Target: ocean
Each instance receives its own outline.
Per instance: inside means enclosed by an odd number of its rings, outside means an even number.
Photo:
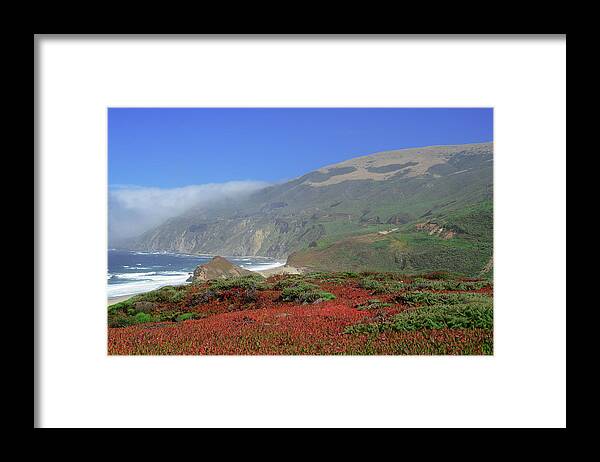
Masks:
[[[213,256],[203,256],[157,252],[143,252],[123,250],[109,249],[108,256],[107,291],[108,298],[138,294],[169,285],[183,284],[197,266],[211,260]],[[250,257],[225,257],[234,264],[249,270],[269,269],[284,265],[284,262],[265,257]]]

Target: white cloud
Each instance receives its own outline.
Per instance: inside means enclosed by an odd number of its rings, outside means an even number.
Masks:
[[[256,181],[232,181],[223,183],[213,183],[173,188],[164,188],[142,187],[131,185],[114,185],[109,188],[108,220],[109,224],[109,242],[113,243],[121,239],[136,236],[160,224],[169,218],[177,216],[192,208],[238,198],[268,186],[268,183]]]

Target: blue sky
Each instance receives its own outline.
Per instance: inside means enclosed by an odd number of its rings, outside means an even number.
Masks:
[[[193,207],[205,206],[247,195],[271,183],[288,180],[324,166],[354,157],[386,150],[442,144],[459,144],[492,141],[492,109],[253,109],[115,108],[108,111],[109,241],[113,242],[137,235]]]
[[[435,108],[415,109],[373,109],[369,108],[335,109],[288,109],[252,108],[248,109],[126,108],[110,108],[108,114],[109,184],[167,188],[241,180],[251,180],[273,182],[293,178],[323,166],[358,156],[385,150],[432,145],[469,143],[493,141],[492,108],[440,109]]]

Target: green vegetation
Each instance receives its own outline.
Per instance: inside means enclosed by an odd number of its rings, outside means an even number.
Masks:
[[[321,271],[335,271],[342,268],[357,271],[369,270],[387,272],[399,272],[405,274],[416,274],[434,271],[456,275],[473,277],[483,275],[491,277],[491,268],[485,271],[492,255],[493,245],[493,208],[490,200],[484,200],[477,203],[458,207],[455,202],[447,212],[443,207],[435,214],[416,219],[410,223],[398,226],[398,230],[385,235],[363,229],[344,236],[327,236],[318,242],[315,247],[299,251],[291,255],[289,261],[291,265],[308,267]],[[417,228],[417,223],[426,223],[441,232],[433,232],[425,228]]]
[[[217,291],[213,289],[205,289],[198,292],[193,293],[189,298],[189,305],[194,306],[206,303],[215,300],[219,299],[221,294]]]
[[[393,321],[381,323],[361,324],[348,327],[344,333],[370,333],[383,332],[387,330],[394,331],[411,331],[423,329],[440,329],[444,328],[459,329],[476,328],[493,329],[493,311],[491,305],[479,304],[449,305],[440,305],[425,307],[395,315]]]
[[[429,306],[438,305],[449,305],[466,304],[474,302],[480,302],[484,303],[491,299],[487,295],[471,293],[439,293],[415,291],[411,291],[397,296],[396,301],[410,306],[421,305]]]
[[[146,313],[141,312],[137,312],[134,317],[135,323],[141,323],[150,322],[154,319],[153,318],[152,316]]]
[[[493,209],[493,144],[485,144],[429,148],[427,157],[436,161],[432,168],[423,164],[423,153],[416,151],[397,152],[398,160],[392,163],[378,164],[381,154],[373,154],[367,162],[375,164],[363,170],[365,158],[353,166],[361,172],[355,177],[351,176],[340,182],[327,182],[324,178],[335,177],[350,168],[347,160],[343,167],[332,167],[327,171],[315,171],[290,181],[265,188],[238,200],[220,204],[201,216],[190,213],[175,218],[135,240],[134,247],[163,249],[176,251],[182,246],[196,252],[220,252],[245,251],[280,258],[296,253],[297,265],[321,271],[361,270],[392,271],[416,273],[441,269],[456,272],[464,276],[479,276],[491,256]],[[416,226],[426,224],[438,225],[451,233],[439,235]],[[384,179],[380,176],[385,170],[390,174]]]
[[[286,301],[291,301],[301,303],[313,303],[335,299],[335,295],[322,290],[316,285],[300,281],[298,281],[284,287],[281,294],[281,300]]]
[[[358,273],[352,272],[314,272],[308,274],[304,276],[303,280],[314,281],[329,284],[342,285],[347,283],[349,279],[354,279],[359,277]]]
[[[253,289],[258,290],[266,288],[265,279],[259,275],[250,275],[248,276],[243,276],[220,279],[209,281],[209,286],[212,290],[219,291],[228,290],[236,288],[243,289]]]
[[[493,205],[491,201],[487,200],[482,202],[464,207],[446,214],[445,218],[445,222],[448,227],[466,235],[468,239],[477,239],[485,241],[492,241],[491,231],[493,227]]]
[[[380,294],[393,293],[402,290],[406,289],[409,285],[402,282],[388,279],[380,280],[368,276],[359,280],[359,287],[372,291],[372,293],[376,294]]]
[[[178,315],[176,318],[176,321],[182,321],[190,319],[196,319],[200,317],[198,313],[189,312]]]
[[[438,293],[417,291],[404,293],[397,296],[396,301],[416,308],[396,314],[391,321],[377,322],[353,325],[346,328],[344,332],[348,334],[364,333],[369,334],[379,333],[387,331],[411,331],[425,329],[471,329],[475,328],[486,329],[493,329],[493,303],[492,298],[486,295],[474,293]]]
[[[157,319],[150,315],[142,312],[138,312],[132,315],[127,314],[122,312],[113,312],[109,312],[108,323],[110,327],[125,327],[131,325],[142,323],[157,321]]]
[[[299,284],[304,283],[304,277],[301,275],[292,274],[294,275],[287,275],[276,281],[271,287],[276,290],[281,290],[286,288],[295,286]]]
[[[334,281],[341,280],[346,280],[351,278],[355,278],[359,276],[359,274],[355,272],[313,272],[305,275],[305,278],[310,279],[314,279],[327,281],[336,280]]]
[[[131,325],[142,323],[163,321],[167,319],[171,320],[180,314],[180,312],[155,315],[150,314],[158,304],[170,304],[177,305],[182,303],[188,290],[188,286],[166,286],[156,290],[134,296],[126,300],[108,307],[108,321],[109,327],[125,327]]]
[[[463,291],[478,290],[485,287],[489,287],[490,283],[486,281],[467,281],[445,280],[431,280],[420,278],[415,278],[411,284],[412,289],[448,290],[459,291]]]
[[[377,299],[370,299],[364,304],[360,304],[356,306],[357,309],[362,311],[363,310],[369,310],[382,308],[390,306],[392,306],[393,305],[389,303],[385,303]]]
[[[143,301],[159,303],[178,303],[182,300],[185,295],[187,288],[186,286],[167,286],[156,290],[139,295],[135,297],[136,301]]]
[[[109,329],[109,352],[116,354],[426,354],[493,354],[493,311],[492,286],[485,280],[461,277],[447,272],[437,272],[416,276],[393,272],[358,272],[316,273],[273,276],[265,280],[245,277],[191,284],[178,288],[160,289],[108,307],[108,321],[110,328],[121,327],[126,329]],[[178,302],[160,302],[156,300],[174,300]],[[335,302],[318,304],[335,298]],[[387,295],[374,296],[376,291]]]
[[[481,280],[464,281],[457,279],[458,276],[447,273],[433,273],[420,277],[413,277],[396,273],[370,273],[366,272],[359,274],[361,278],[358,283],[359,287],[372,291],[375,294],[387,294],[407,290],[421,290],[471,291],[476,290],[491,286],[489,281]]]
[[[460,277],[460,275],[451,273],[446,271],[437,271],[423,275],[421,278],[415,278],[416,281],[418,279],[423,280],[451,280],[456,279]]]

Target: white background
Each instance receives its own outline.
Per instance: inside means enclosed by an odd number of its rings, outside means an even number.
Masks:
[[[293,426],[358,427],[566,426],[566,41],[563,36],[552,39],[463,39],[431,38],[309,39],[216,39],[212,38],[110,39],[38,37],[39,189],[40,202],[38,263],[41,277],[37,282],[40,362],[38,426],[143,426],[176,427]],[[106,348],[107,110],[109,106],[268,107],[495,107],[495,356],[487,357],[108,357]]]

